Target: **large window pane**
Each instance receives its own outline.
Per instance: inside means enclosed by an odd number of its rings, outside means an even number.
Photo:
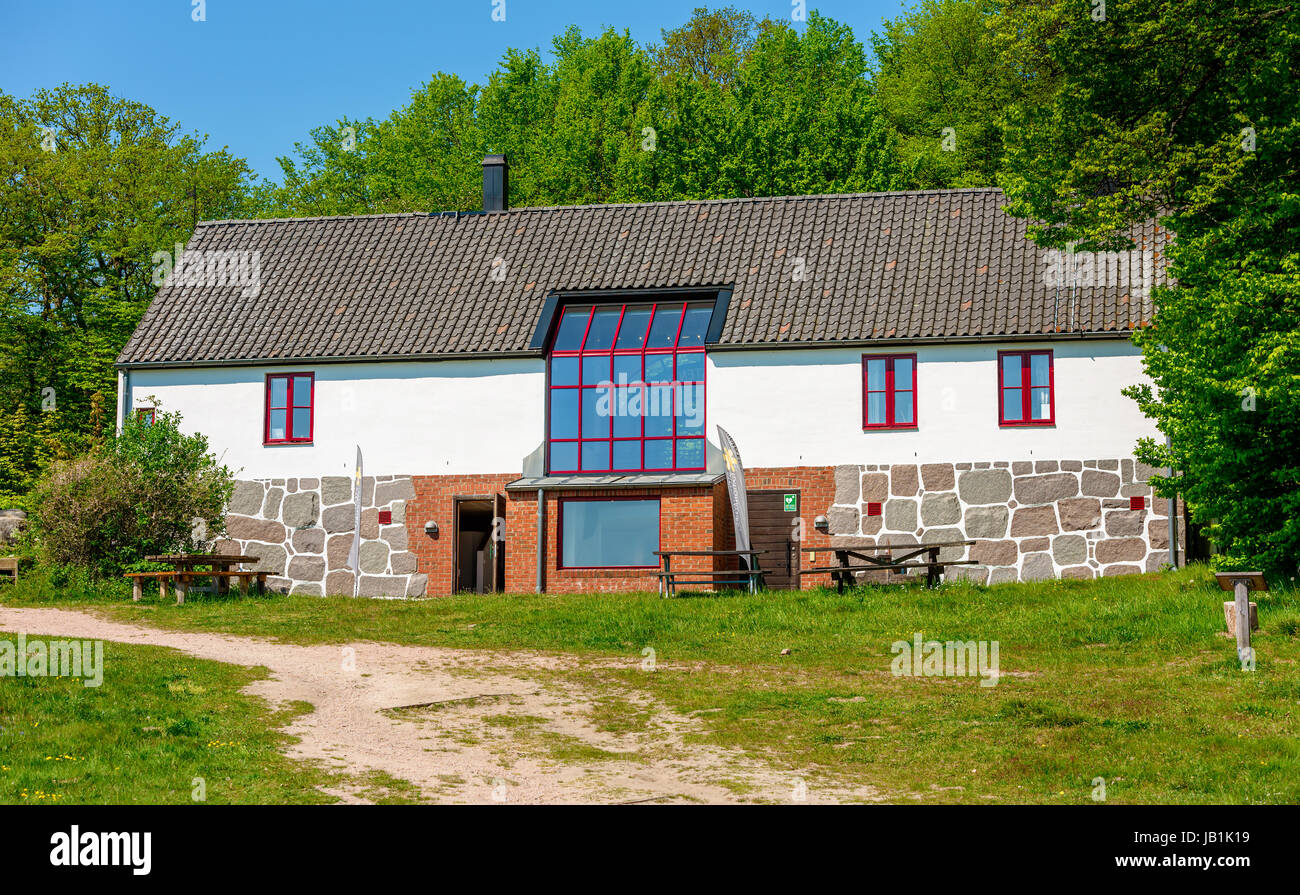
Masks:
[[[647,343],[647,348],[669,348],[675,345],[683,308],[682,304],[670,304],[668,305],[659,305],[656,310]]]
[[[887,422],[886,411],[886,394],[883,392],[869,392],[867,396],[868,406],[867,423],[874,425],[883,425]]]
[[[670,469],[672,465],[672,439],[649,439],[645,441],[644,453],[646,469]]]
[[[552,472],[571,471],[576,471],[578,467],[579,444],[575,442],[552,442],[550,450],[550,463]]]
[[[613,451],[613,468],[619,470],[638,470],[642,469],[641,454],[641,443],[640,439],[627,441],[615,441]]]
[[[897,391],[909,391],[913,388],[912,383],[913,363],[911,358],[901,358],[894,358],[894,389]]]
[[[673,396],[673,386],[657,386],[647,389],[648,397],[648,404],[644,410],[645,422],[645,432],[646,436],[659,435],[667,436],[672,434]]]
[[[1051,419],[1051,408],[1050,389],[1046,387],[1032,387],[1031,392],[1030,407],[1031,419],[1038,420]]]
[[[613,415],[613,433],[615,437],[635,437],[641,435],[642,387],[627,388],[620,388],[615,390],[611,408]]]
[[[575,356],[560,356],[552,358],[551,365],[551,385],[578,385],[579,358]]]
[[[623,321],[620,327],[616,345],[617,349],[639,349],[643,347],[651,315],[651,310],[649,306],[633,308],[629,307],[624,314]]]
[[[705,354],[701,352],[689,352],[677,355],[677,380],[682,382],[703,381],[705,377]]]
[[[702,346],[707,334],[707,330],[712,314],[713,306],[704,304],[691,304],[687,308],[681,329],[680,337],[677,344],[681,347]]]
[[[268,436],[269,440],[283,440],[287,438],[286,425],[287,411],[282,409],[278,410],[272,409],[269,415],[269,429]]]
[[[674,380],[673,354],[645,354],[645,373],[644,382],[669,382]]]
[[[705,465],[705,443],[703,438],[690,438],[677,440],[677,451],[676,464],[678,469],[702,469]]]
[[[603,382],[610,381],[611,369],[611,358],[607,355],[596,355],[594,356],[583,356],[582,361],[582,376],[584,385],[595,385]]]
[[[611,424],[610,407],[610,395],[603,389],[591,389],[583,388],[582,393],[582,438],[601,437],[609,437]]]
[[[612,347],[621,312],[621,307],[617,306],[610,308],[598,308],[594,313],[583,349],[587,351],[592,350],[607,350]]]
[[[618,383],[633,383],[641,381],[641,361],[642,357],[639,353],[632,355],[615,355],[613,362],[613,382]]]
[[[579,391],[575,389],[551,389],[550,425],[550,438],[577,438],[579,434],[578,429]]]
[[[296,439],[305,439],[311,437],[311,412],[310,408],[294,408],[292,416],[292,432],[290,437]]]
[[[1018,389],[1002,389],[1003,419],[1007,421],[1023,421],[1022,400],[1022,391]]]
[[[609,467],[610,453],[609,442],[605,441],[593,442],[583,441],[581,452],[581,467],[583,471],[607,471]]]
[[[1050,382],[1050,360],[1047,354],[1032,354],[1030,358],[1030,366],[1031,386],[1048,386]]]
[[[590,501],[566,500],[561,504],[561,562],[564,567],[645,567],[659,565],[655,553],[659,548],[659,504],[657,500],[624,500]]]
[[[581,348],[584,334],[592,306],[566,308],[560,324],[553,349],[559,351],[575,351]]]
[[[1015,354],[1010,355],[1004,355],[1002,358],[1002,385],[1006,387],[1021,386],[1021,367],[1022,359],[1021,355]]]
[[[700,436],[704,434],[704,419],[705,415],[704,398],[704,390],[702,385],[682,385],[677,388],[675,396],[676,435]]]
[[[293,392],[292,399],[295,407],[310,407],[312,403],[312,378],[308,376],[293,376]]]
[[[277,376],[270,379],[270,407],[286,407],[288,403],[288,377]]]
[[[895,397],[895,406],[894,423],[900,425],[913,423],[913,397],[914,393],[910,391],[896,392]]]
[[[883,358],[877,358],[867,360],[867,389],[874,391],[883,391],[886,387],[886,373],[887,361]]]

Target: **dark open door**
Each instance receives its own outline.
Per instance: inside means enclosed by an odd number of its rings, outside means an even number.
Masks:
[[[499,493],[494,496],[494,511],[492,544],[494,550],[492,580],[491,591],[503,591],[505,580],[505,566],[506,532],[505,524],[506,512],[506,499],[504,494]]]
[[[757,557],[759,568],[765,571],[764,580],[766,586],[773,589],[799,589],[799,543],[795,541],[795,520],[799,519],[800,493],[798,489],[747,491],[751,547],[766,552]]]

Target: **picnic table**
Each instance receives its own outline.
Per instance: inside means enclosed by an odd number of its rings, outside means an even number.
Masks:
[[[843,593],[845,582],[850,581],[857,573],[865,571],[888,571],[901,574],[913,569],[927,569],[926,584],[930,587],[937,586],[946,566],[978,564],[973,560],[940,560],[939,555],[943,548],[965,547],[975,544],[974,539],[916,544],[879,545],[874,547],[832,545],[802,548],[803,553],[834,552],[837,564],[802,569],[802,573],[830,573],[839,593]],[[908,562],[923,554],[927,555],[924,561]],[[903,555],[894,556],[897,551]]]
[[[661,597],[674,595],[678,586],[694,584],[745,584],[750,593],[755,593],[760,579],[763,574],[754,558],[768,551],[756,550],[680,550],[676,551],[654,551],[662,558],[663,568],[654,574],[659,578],[659,593]],[[747,568],[738,570],[724,569],[697,570],[693,569],[674,571],[671,566],[673,557],[702,557],[747,557]],[[679,576],[703,576],[698,578],[684,578]]]
[[[246,595],[255,581],[258,594],[265,593],[267,572],[246,571],[235,568],[245,563],[252,564],[259,562],[260,557],[236,554],[193,553],[189,554],[167,554],[146,556],[145,561],[175,566],[172,570],[152,572],[132,572],[124,575],[133,582],[133,601],[139,601],[143,593],[143,582],[148,579],[157,580],[161,596],[166,596],[169,583],[175,585],[177,604],[183,604],[191,583],[202,578],[210,582],[210,593],[226,593],[231,581],[238,581]]]

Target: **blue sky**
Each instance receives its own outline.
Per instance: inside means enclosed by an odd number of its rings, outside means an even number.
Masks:
[[[551,37],[573,23],[592,35],[607,25],[628,30],[642,45],[659,39],[660,30],[685,23],[695,6],[737,6],[761,17],[790,18],[790,0],[750,3],[739,0],[659,0],[652,2],[505,0],[505,22],[492,21],[492,0],[206,0],[206,21],[193,21],[193,0],[3,0],[4,54],[0,55],[0,89],[19,97],[66,82],[107,84],[116,94],[148,104],[189,131],[209,134],[209,147],[227,146],[263,176],[278,179],[277,156],[291,153],[294,141],[305,141],[310,128],[343,117],[382,117],[408,101],[411,91],[440,69],[481,84],[509,47],[549,49]],[[894,17],[907,5],[900,0],[810,0],[808,6],[852,27],[861,42],[888,17]]]

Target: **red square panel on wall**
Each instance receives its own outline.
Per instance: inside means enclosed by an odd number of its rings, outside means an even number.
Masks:
[[[878,502],[868,502],[867,507],[867,516],[882,516],[882,503]]]
[[[392,510],[382,510],[378,512],[378,523],[384,525],[392,523]]]
[[[1142,496],[1130,497],[1130,510],[1135,510],[1140,511],[1145,509],[1145,498]]]

